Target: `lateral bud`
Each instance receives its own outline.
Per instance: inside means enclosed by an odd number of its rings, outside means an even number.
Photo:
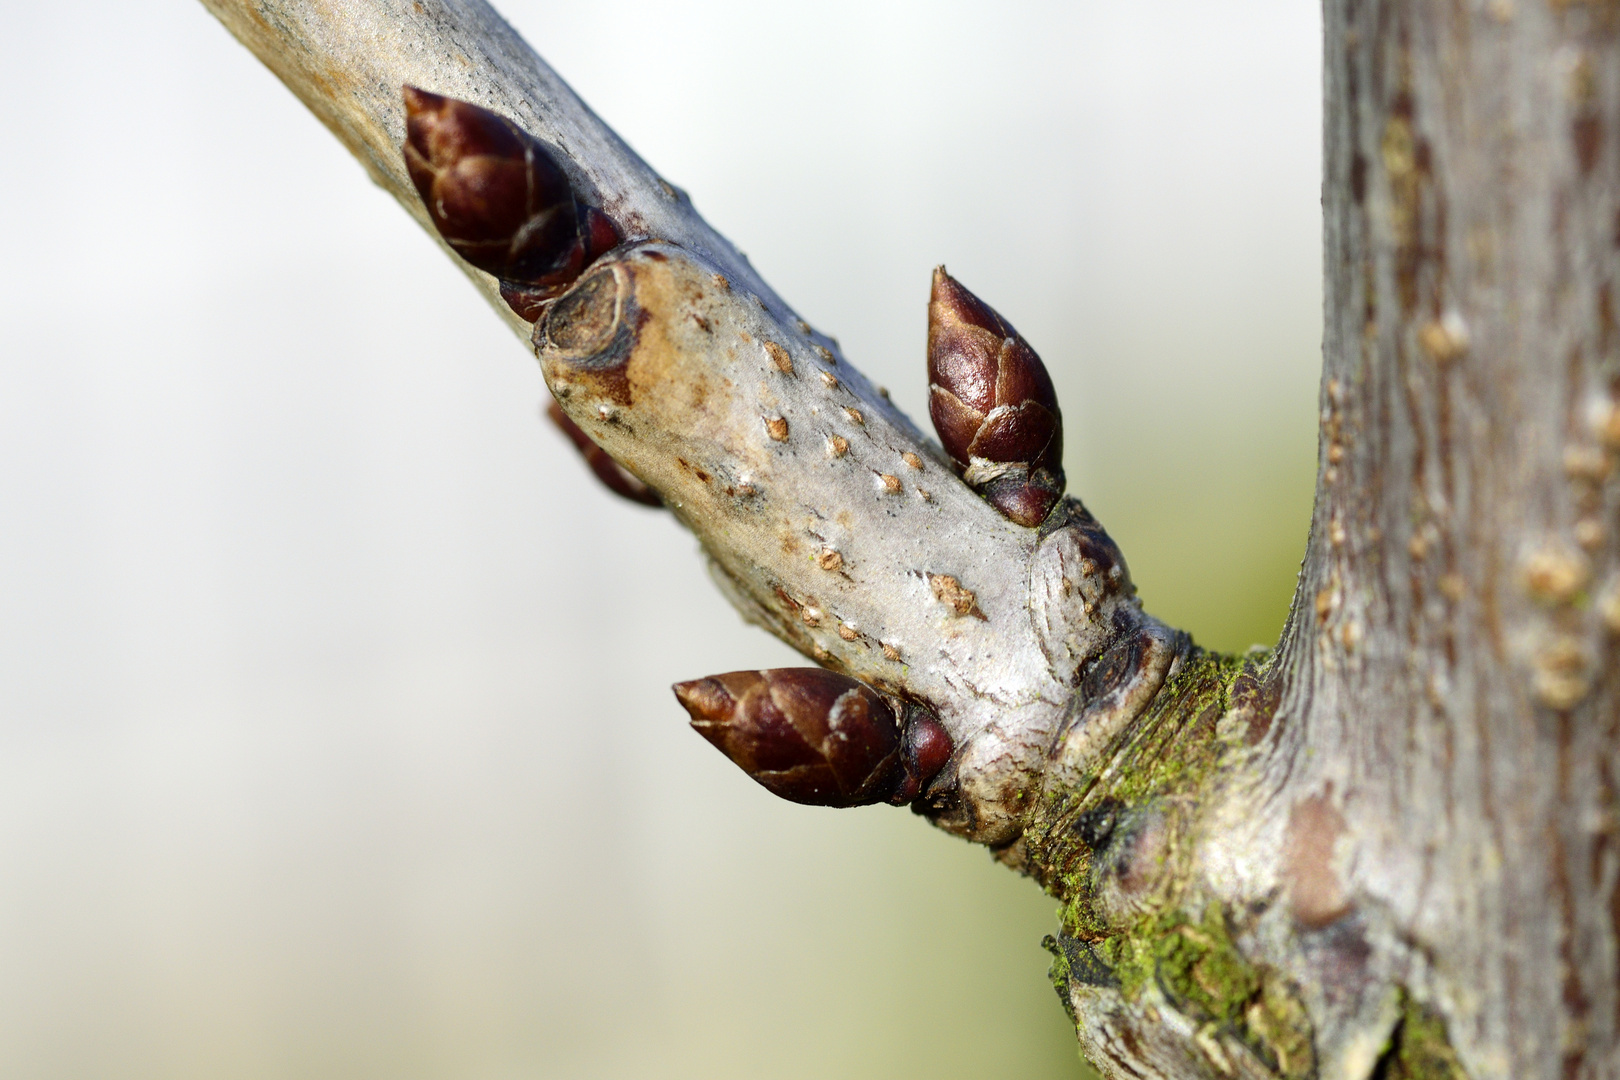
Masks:
[[[647,506],[662,507],[663,503],[656,491],[621,465],[592,441],[588,434],[563,412],[554,400],[547,404],[546,416],[574,445],[597,478],[612,491],[623,498]]]
[[[1042,361],[1012,325],[948,274],[941,265],[934,272],[929,310],[928,355],[931,418],[944,448],[960,469],[964,480],[1009,519],[1030,528],[1043,522],[1064,493],[1061,417],[1054,389]]]
[[[524,319],[535,322],[545,303],[565,290],[593,260],[619,242],[617,230],[601,211],[580,202],[562,167],[544,144],[501,115],[469,103],[407,86],[402,88],[407,120],[403,152],[407,170],[441,238],[466,261],[500,280],[502,297]]]
[[[918,798],[926,786],[946,765],[954,749],[954,743],[942,724],[932,714],[914,705],[910,710],[902,735],[899,785],[887,800],[897,805],[909,803]]]
[[[690,715],[692,726],[758,783],[780,797],[802,804],[847,807],[886,802],[911,802],[948,759],[953,746],[942,725],[924,712],[908,708],[904,731],[893,707],[872,689],[849,677],[815,667],[733,672],[674,685],[674,694]]]

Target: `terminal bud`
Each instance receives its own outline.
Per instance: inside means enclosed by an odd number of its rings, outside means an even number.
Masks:
[[[1064,494],[1061,418],[1053,385],[1038,355],[1006,320],[940,268],[935,269],[929,307],[928,358],[931,418],[943,446],[962,471],[963,479],[1010,520],[1032,527],[1041,523]]]
[[[619,242],[618,232],[602,212],[580,202],[564,170],[544,144],[501,115],[475,105],[407,86],[403,90],[406,117],[405,162],[410,178],[421,196],[437,231],[449,246],[472,265],[500,279],[503,298],[521,316],[534,322],[545,302],[565,290],[595,258]]]

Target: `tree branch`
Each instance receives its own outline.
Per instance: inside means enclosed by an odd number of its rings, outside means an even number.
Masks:
[[[1144,689],[1158,684],[1186,648],[1185,641],[1142,616],[1119,553],[1082,507],[1072,501],[1039,530],[1010,523],[956,476],[943,453],[839,355],[836,341],[809,329],[690,207],[596,119],[491,9],[481,4],[351,0],[342,4],[210,2],[209,7],[307,103],[421,223],[428,221],[400,158],[405,126],[399,87],[409,85],[484,105],[554,147],[585,198],[596,201],[631,242],[603,261],[534,330],[546,377],[564,410],[593,440],[655,489],[705,546],[723,591],[743,613],[819,662],[932,711],[950,734],[956,753],[925,794],[928,813],[947,829],[998,847],[1015,842],[1054,738],[1076,705],[1071,687],[1081,670],[1121,641],[1142,639],[1114,680]],[[1074,746],[1095,748],[1095,724]],[[476,275],[487,295],[498,293],[492,278]]]
[[[1328,327],[1318,496],[1308,560],[1279,652],[1213,657],[1142,612],[1119,551],[1077,500],[1056,498],[1055,449],[1007,418],[1056,423],[1016,333],[988,308],[971,310],[991,366],[954,385],[930,332],[937,446],[768,289],[736,251],[598,121],[488,7],[471,1],[206,2],[338,135],[421,224],[430,221],[402,160],[404,85],[487,107],[554,151],[577,196],[617,229],[562,295],[536,307],[532,338],[553,395],[586,437],[655,491],[705,546],[719,587],[746,616],[875,695],[826,675],[735,674],[681,685],[701,731],[792,793],[810,790],[750,741],[787,730],[831,744],[876,731],[854,767],[830,767],[846,803],[882,794],[864,767],[894,758],[893,733],[869,728],[887,700],[906,719],[911,760],[949,758],[898,795],[946,829],[988,845],[1063,901],[1052,975],[1091,1060],[1112,1077],[1611,1076],[1620,1046],[1620,854],[1617,540],[1620,366],[1613,293],[1620,179],[1620,55],[1611,5],[1459,8],[1338,1],[1327,6]],[[981,454],[994,427],[1018,452]],[[494,300],[496,280],[468,270]]]

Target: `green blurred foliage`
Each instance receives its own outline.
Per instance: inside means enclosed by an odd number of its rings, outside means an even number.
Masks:
[[[1259,445],[1269,451],[1237,466],[1219,453],[1154,459],[1155,469],[1135,477],[1102,477],[1087,500],[1123,549],[1147,610],[1170,624],[1189,631],[1202,647],[1239,653],[1253,645],[1274,646],[1287,614],[1307,537],[1316,465],[1309,400],[1276,417]]]

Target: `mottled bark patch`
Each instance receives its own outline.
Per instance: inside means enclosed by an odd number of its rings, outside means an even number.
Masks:
[[[1334,863],[1334,846],[1345,830],[1345,822],[1326,795],[1307,797],[1294,804],[1288,824],[1283,873],[1292,915],[1302,926],[1314,929],[1327,926],[1347,914],[1351,905]]]

